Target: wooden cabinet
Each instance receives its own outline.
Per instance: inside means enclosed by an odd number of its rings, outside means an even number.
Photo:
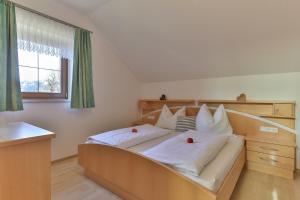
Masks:
[[[257,140],[253,137],[249,138],[246,138],[247,142],[246,144],[247,150],[247,163],[248,169],[253,170],[259,171],[265,173],[290,179],[293,179],[294,175],[295,167],[295,145],[291,143],[292,144],[283,144],[275,140],[269,141],[271,140],[262,141],[262,138],[257,138]]]
[[[0,126],[0,199],[7,200],[51,200],[51,140],[56,134],[25,123],[12,123],[4,126]]]

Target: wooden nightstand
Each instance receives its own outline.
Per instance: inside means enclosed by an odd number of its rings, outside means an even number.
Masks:
[[[269,139],[271,138],[266,139],[259,137],[246,137],[247,161],[247,169],[253,170],[265,173],[290,179],[294,179],[295,163],[295,144],[285,142],[274,139]]]

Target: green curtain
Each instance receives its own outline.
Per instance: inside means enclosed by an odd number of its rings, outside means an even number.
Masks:
[[[14,111],[23,110],[22,98],[21,94],[19,73],[18,60],[17,33],[16,22],[15,8],[14,4],[8,1],[4,0],[0,0],[0,111]]]
[[[95,107],[93,89],[92,65],[92,54],[90,34],[88,31],[78,28],[75,33],[74,44],[73,70],[72,88],[71,101],[71,108],[88,108]]]

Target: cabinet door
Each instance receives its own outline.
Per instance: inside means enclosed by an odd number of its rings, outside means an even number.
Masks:
[[[291,117],[295,117],[294,108],[294,104],[274,104],[274,115],[276,116]]]
[[[51,200],[51,162],[50,158],[51,154],[50,149],[50,140],[43,140],[41,141],[22,144],[18,144],[10,146],[0,148],[0,200]]]

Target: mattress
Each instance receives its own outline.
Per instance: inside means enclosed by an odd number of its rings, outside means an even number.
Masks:
[[[199,176],[195,176],[189,173],[179,172],[208,189],[214,192],[218,191],[219,188],[223,182],[225,178],[231,169],[235,161],[242,150],[244,145],[244,136],[233,135],[229,137],[227,142],[215,158],[211,161],[209,163],[203,170]],[[131,150],[140,153],[151,148],[156,145],[172,137],[177,136],[181,132],[172,132],[164,136],[129,148]]]

